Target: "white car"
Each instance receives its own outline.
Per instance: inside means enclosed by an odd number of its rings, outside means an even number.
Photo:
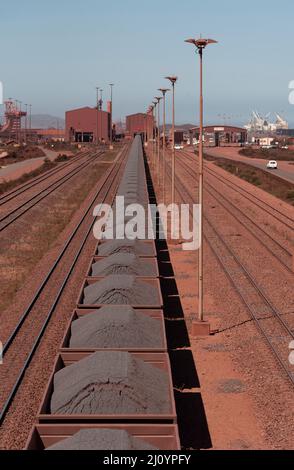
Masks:
[[[174,146],[175,150],[181,150],[183,147],[179,144],[175,144],[175,148]]]
[[[278,169],[278,166],[277,161],[272,160],[268,162],[267,165],[267,169]]]

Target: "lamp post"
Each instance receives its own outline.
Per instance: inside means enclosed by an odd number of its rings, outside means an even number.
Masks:
[[[25,104],[25,114],[26,112],[25,117],[25,142],[27,142],[27,118],[28,104]]]
[[[149,142],[151,139],[152,143],[151,160],[152,162],[154,157],[153,153],[154,149],[153,144],[154,126],[154,106],[152,105],[151,104],[149,108],[150,110],[150,115],[152,118],[151,122],[150,123],[150,133]]]
[[[151,104],[148,109],[148,146],[151,139],[152,131],[153,111],[153,107]]]
[[[143,117],[144,127],[143,125],[144,129],[143,128],[144,135],[143,137],[144,147],[146,147],[147,139],[147,113],[144,113]]]
[[[171,197],[171,203],[174,204],[175,202],[175,83],[177,82],[178,78],[177,76],[166,76],[168,77],[164,77],[171,82],[172,86],[172,92],[173,96],[172,101],[172,166]]]
[[[96,118],[96,143],[98,146],[98,137],[99,131],[98,127],[99,117],[99,87],[96,87],[96,111],[97,109]]]
[[[21,117],[22,111],[22,101],[19,101],[19,108],[20,114],[20,118],[19,123],[20,121],[19,137],[19,143],[23,142],[22,141],[22,115]]]
[[[164,88],[159,88],[161,89],[157,89],[162,92],[163,98],[163,148],[162,152],[163,168],[163,201],[165,201],[165,176],[166,171],[165,158],[166,138],[165,134],[166,128],[166,93],[171,90]]]
[[[153,170],[155,174],[156,162],[156,137],[157,139],[156,130],[157,125],[156,121],[156,117],[157,101],[153,101],[154,111],[154,122],[153,139]]]
[[[200,212],[199,217],[199,241],[200,247],[199,247],[198,270],[198,278],[199,300],[199,321],[204,323],[203,298],[203,50],[210,44],[217,43],[217,41],[210,39],[202,39],[204,38],[195,39],[187,39],[185,42],[192,44],[196,47],[196,54],[198,51],[200,58],[200,116],[199,149],[199,200]]]
[[[100,122],[100,131],[101,143],[102,141],[102,117],[103,101],[103,89],[100,89],[100,110],[101,112],[100,119],[101,117]]]
[[[113,90],[114,84],[112,83],[110,83],[111,94],[111,98],[110,117],[110,147],[112,150],[113,140]]]
[[[29,104],[30,111],[29,120],[29,128],[31,132],[32,120],[32,104]]]
[[[157,126],[158,126],[157,145],[157,171],[158,183],[160,183],[160,102],[162,98],[163,97],[155,97],[155,98],[157,101],[158,121]]]

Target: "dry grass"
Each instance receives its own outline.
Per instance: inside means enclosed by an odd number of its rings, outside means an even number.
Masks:
[[[57,166],[57,162],[51,162],[50,160],[46,159],[45,158],[44,163],[44,164],[35,170],[29,173],[26,173],[19,178],[15,180],[10,181],[1,183],[0,186],[0,194],[2,194],[13,189],[21,184],[22,184],[52,169]]]
[[[0,298],[0,310],[4,310],[10,305],[13,300],[15,295],[29,276],[33,275],[35,267],[46,253],[56,245],[56,241],[62,232],[69,223],[83,202],[105,172],[109,168],[109,164],[97,162],[84,170],[82,177],[77,178],[50,196],[31,213],[24,217],[21,225],[18,229],[14,228],[15,235],[17,242],[9,237],[2,238],[0,249],[0,281],[2,290],[2,294]]]
[[[289,182],[285,181],[278,177],[262,170],[240,162],[223,159],[217,159],[216,164],[225,170],[246,181],[266,191],[276,197],[294,206],[294,185]]]
[[[244,148],[239,151],[240,156],[245,156],[251,158],[258,158],[268,160],[292,161],[294,161],[294,150],[288,149],[283,149],[279,148],[273,149],[264,149],[260,148],[256,149],[250,148]]]

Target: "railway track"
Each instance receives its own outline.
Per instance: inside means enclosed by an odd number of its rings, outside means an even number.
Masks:
[[[41,188],[38,192],[30,197],[25,202],[21,202],[14,208],[0,218],[0,233],[4,230],[30,210],[36,206],[47,197],[71,179],[80,173],[93,163],[93,158],[88,159],[87,156],[85,162],[83,156],[82,162],[72,169],[67,173],[56,180],[48,184],[45,188]],[[102,153],[98,153],[98,157],[102,155]],[[41,182],[37,182],[36,185],[37,185]]]
[[[293,231],[294,229],[294,220],[282,211],[274,207],[261,199],[257,196],[253,194],[245,189],[239,186],[230,179],[222,175],[220,175],[214,170],[206,164],[205,167],[205,171],[216,179],[229,187],[246,199],[253,203],[262,210],[273,218],[279,222],[284,224],[288,228]],[[181,152],[181,155],[185,155],[191,162],[195,162],[195,158],[188,152]]]
[[[258,330],[281,367],[294,386],[294,376],[293,369],[289,362],[289,344],[294,338],[294,331],[284,319],[282,314],[271,301],[268,296],[241,260],[234,252],[227,242],[224,237],[217,229],[211,220],[205,214],[204,219],[204,238],[233,287],[238,294],[242,302],[245,306],[250,317],[254,322]],[[196,201],[192,196],[183,180],[176,174],[176,191],[182,201],[192,204]],[[167,166],[169,179],[171,182],[171,169],[169,163]],[[191,175],[191,166],[185,168],[189,175]]]
[[[91,152],[87,152],[85,153],[81,153],[71,158],[70,162],[65,163],[58,166],[58,168],[54,168],[45,172],[40,175],[35,177],[28,181],[5,193],[0,196],[0,207],[7,203],[18,196],[22,194],[28,190],[36,186],[41,182],[56,174],[57,174],[66,168],[72,165],[81,159],[87,156],[91,156]]]
[[[120,153],[118,159],[104,175],[100,181],[96,192],[83,215],[68,239],[27,307],[21,315],[16,325],[9,335],[4,345],[3,350],[4,361],[0,371],[2,379],[0,424],[2,423],[10,407],[42,339],[46,332],[52,316],[55,311],[92,231],[95,220],[92,215],[92,211],[96,204],[103,202],[111,203],[115,195],[127,154],[127,146]]]
[[[250,216],[230,199],[209,182],[207,177],[204,184],[204,190],[233,217],[271,254],[283,267],[286,271],[292,275],[294,275],[293,270],[293,253],[256,223],[254,219]],[[192,171],[196,176],[196,172],[190,167],[189,171]],[[189,155],[188,163],[193,163]]]

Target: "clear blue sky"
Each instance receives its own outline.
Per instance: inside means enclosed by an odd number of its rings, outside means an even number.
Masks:
[[[96,85],[104,88],[105,99],[109,96],[108,82],[116,83],[114,98],[114,118],[123,117],[127,114],[144,110],[150,103],[158,87],[165,85],[164,75],[175,73],[180,77],[177,87],[177,122],[195,122],[197,117],[197,105],[198,67],[192,45],[184,44],[184,39],[201,34],[219,40],[219,44],[210,46],[205,58],[205,105],[206,121],[210,122],[220,120],[219,114],[231,115],[233,121],[246,121],[252,109],[258,109],[262,113],[283,110],[294,126],[294,107],[288,104],[288,83],[294,79],[293,55],[294,33],[294,0],[249,0],[245,1],[189,0],[123,0],[52,0],[47,2],[40,0],[17,0],[12,2],[1,1],[0,14],[0,35],[1,47],[0,80],[4,82],[6,98],[11,96],[33,104],[33,113],[47,113],[63,117],[65,109],[94,104]]]

